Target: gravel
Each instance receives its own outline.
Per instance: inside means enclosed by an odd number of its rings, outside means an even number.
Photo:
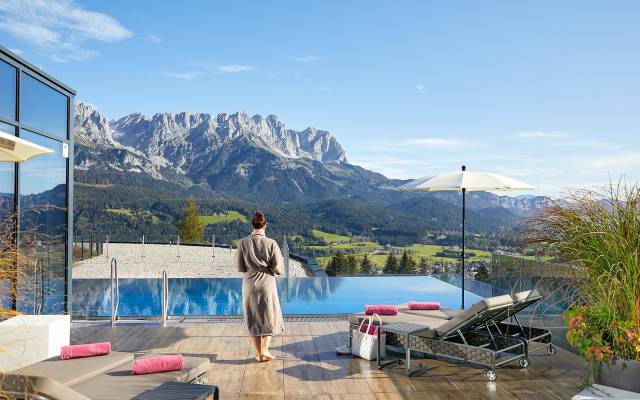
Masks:
[[[104,254],[82,261],[75,262],[72,270],[73,278],[110,278],[110,261],[113,256],[118,260],[118,278],[160,278],[164,269],[170,277],[200,277],[204,278],[219,277],[242,277],[242,273],[237,271],[235,265],[235,249],[216,247],[213,251],[212,247],[181,245],[178,249],[178,245],[151,244],[123,243],[104,243]],[[308,270],[298,261],[290,259],[289,264],[290,276],[299,277],[309,276]]]

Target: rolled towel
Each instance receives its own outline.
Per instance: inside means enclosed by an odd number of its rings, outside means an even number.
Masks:
[[[378,314],[381,315],[397,315],[398,311],[398,307],[395,305],[365,305],[365,314],[368,315]]]
[[[76,345],[64,346],[61,347],[61,353],[60,358],[63,360],[67,360],[71,359],[89,357],[98,356],[109,355],[111,351],[111,342],[102,342],[100,343],[96,343]]]
[[[150,374],[174,371],[181,371],[184,367],[184,357],[180,354],[175,355],[167,355],[143,359],[138,359],[133,361],[132,372],[133,375],[139,375]]]
[[[408,306],[409,310],[439,310],[440,308],[440,303],[436,302],[423,302],[409,301]]]

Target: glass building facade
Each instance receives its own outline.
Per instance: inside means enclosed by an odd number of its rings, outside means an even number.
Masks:
[[[2,250],[0,286],[3,295],[0,299],[0,307],[29,314],[53,314],[70,312],[72,250],[73,198],[73,104],[75,91],[0,46],[0,131],[13,135],[53,150],[52,153],[35,157],[23,163],[0,162],[0,211],[2,222]]]

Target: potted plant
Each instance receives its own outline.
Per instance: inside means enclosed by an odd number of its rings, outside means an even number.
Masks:
[[[563,315],[568,328],[567,340],[587,362],[585,382],[589,383],[593,378],[596,383],[636,392],[640,391],[640,187],[620,185],[612,185],[604,192],[581,191],[573,193],[562,200],[554,201],[531,221],[533,240],[539,244],[543,243],[575,269],[579,278],[574,280],[576,295],[574,303]]]

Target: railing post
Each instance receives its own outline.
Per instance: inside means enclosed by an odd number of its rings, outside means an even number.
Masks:
[[[106,235],[106,258],[108,261],[109,257],[109,235]]]
[[[283,239],[284,241],[283,245],[284,271],[286,277],[289,277],[289,248],[288,243],[285,234]]]
[[[215,260],[215,234],[214,235],[213,233],[211,242],[212,252],[212,264]]]
[[[119,302],[119,287],[117,267],[117,262],[116,258],[112,258],[111,263],[111,317],[110,315],[111,326],[114,326],[117,321],[117,314]]]
[[[90,234],[89,244],[90,258],[93,258],[93,233]]]
[[[180,235],[178,235],[177,238],[177,257],[179,261],[180,258]]]
[[[81,247],[81,261],[85,260],[84,259],[84,239],[82,235],[80,239]]]
[[[169,290],[168,285],[168,275],[165,269],[162,274],[162,326],[165,327],[167,326],[168,314]]]
[[[144,259],[145,257],[144,249],[145,241],[145,237],[143,233],[141,243],[141,258]]]

